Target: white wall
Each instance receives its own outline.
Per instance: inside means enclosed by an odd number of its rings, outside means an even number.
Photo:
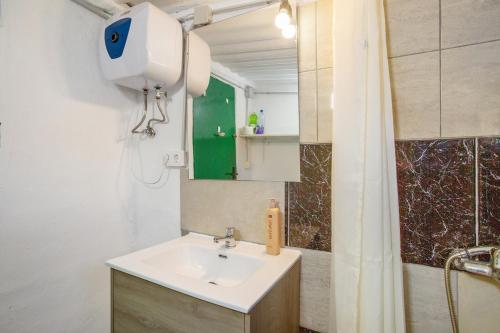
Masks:
[[[256,92],[253,97],[249,100],[249,115],[253,112],[258,114],[261,109],[264,109],[265,121],[265,134],[288,134],[299,135],[299,121],[298,98],[297,84],[280,84],[278,83],[267,86],[261,84],[257,85]]]
[[[290,138],[272,138],[268,139],[260,138],[250,139],[238,138],[237,141],[238,152],[237,157],[238,180],[253,180],[276,181],[292,181],[296,182],[300,181],[300,147],[298,138],[294,139]],[[248,150],[248,162],[246,155]]]
[[[142,105],[138,94],[115,86],[104,79],[98,66],[97,39],[102,20],[69,0],[40,1],[36,0],[3,1],[0,35],[0,116],[1,128],[0,167],[0,329],[1,333],[18,332],[109,332],[109,275],[104,260],[178,236],[180,231],[179,170],[172,170],[165,185],[159,189],[149,189],[131,179],[127,156],[132,152],[125,143],[128,121]],[[178,97],[169,106],[173,125],[161,125],[161,131],[156,139],[142,143],[146,177],[151,178],[158,173],[163,150],[178,148],[180,143],[180,108],[182,100]]]
[[[299,135],[299,124],[298,101],[298,94],[296,93],[279,94],[275,93],[271,94],[257,93],[250,101],[249,113],[254,112],[259,115],[259,110],[264,109],[265,122],[264,126],[265,130],[265,134],[276,134]]]
[[[283,94],[256,94],[248,100],[248,114],[254,112],[258,113],[262,107],[265,113],[265,134],[282,134],[297,135],[296,138],[249,139],[238,137],[236,142],[237,148],[237,158],[238,180],[290,181],[300,181],[300,164],[299,125],[297,85],[274,84],[267,87],[262,85],[257,86],[257,92],[287,92]],[[246,124],[248,119],[245,105],[246,101],[243,89],[235,88],[236,108],[236,125],[238,129]]]

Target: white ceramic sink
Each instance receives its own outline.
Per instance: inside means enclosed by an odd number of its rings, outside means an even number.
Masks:
[[[194,233],[190,233],[186,236],[117,258],[107,261],[107,265],[113,268],[203,300],[241,312],[248,313],[251,309],[293,265],[301,256],[300,251],[289,249],[282,249],[281,254],[277,256],[266,255],[265,246],[246,242],[238,242],[235,248],[227,249],[222,246],[223,242],[217,244],[213,242],[213,237]]]
[[[183,245],[173,248],[143,260],[144,263],[152,267],[160,270],[167,267],[178,275],[217,285],[229,287],[237,286],[242,283],[258,269],[263,266],[264,262],[262,259],[255,258],[238,254],[234,254],[228,255],[219,250],[190,244],[183,244]]]

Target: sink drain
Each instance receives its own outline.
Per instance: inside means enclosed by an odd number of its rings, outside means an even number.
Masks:
[[[210,284],[217,285],[217,283],[213,281],[209,281],[208,283]]]

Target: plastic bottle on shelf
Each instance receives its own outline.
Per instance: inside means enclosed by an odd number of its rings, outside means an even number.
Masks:
[[[262,108],[259,112],[257,121],[257,125],[256,134],[264,134],[265,128],[265,118],[264,111]]]
[[[254,134],[256,131],[258,121],[258,117],[256,113],[254,112],[250,114],[248,121],[248,126],[252,127],[253,129]]]

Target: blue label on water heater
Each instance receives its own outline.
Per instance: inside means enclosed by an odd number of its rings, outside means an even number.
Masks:
[[[104,35],[106,48],[109,55],[113,60],[122,56],[132,21],[131,18],[123,18],[113,23],[106,27]]]

